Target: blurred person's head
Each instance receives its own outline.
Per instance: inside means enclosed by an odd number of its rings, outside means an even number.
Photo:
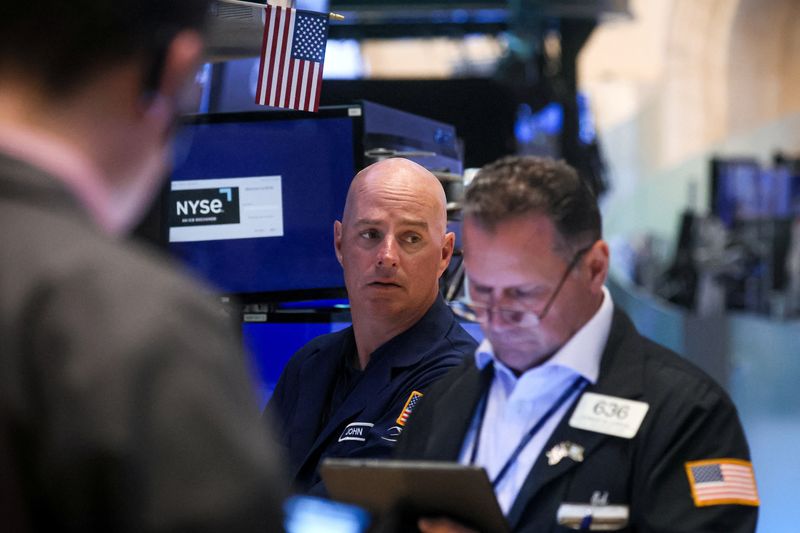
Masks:
[[[392,158],[371,165],[356,175],[349,190],[342,220],[334,223],[334,234],[336,255],[343,268],[346,285],[355,322],[362,316],[406,326],[412,325],[424,315],[434,302],[439,290],[438,280],[449,264],[454,245],[454,235],[447,232],[445,193],[437,178],[420,165],[406,159]]]
[[[545,361],[571,338],[594,314],[602,302],[602,289],[608,270],[608,246],[602,241],[601,218],[595,196],[573,169],[565,163],[546,158],[513,156],[503,158],[482,168],[466,190],[463,208],[464,257],[470,296],[481,322],[484,333],[492,344],[496,356],[512,369],[522,372]]]
[[[157,187],[158,180],[164,173],[172,127],[188,84],[195,74],[202,52],[202,31],[208,7],[208,0],[77,0],[73,1],[42,0],[31,2],[8,2],[0,11],[0,126],[9,124],[52,137],[73,147],[92,163],[107,182],[108,200],[114,204],[118,229],[124,229],[132,224]]]

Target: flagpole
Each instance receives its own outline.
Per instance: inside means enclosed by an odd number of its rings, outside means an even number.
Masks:
[[[244,0],[217,0],[219,1],[232,4],[242,5],[250,7],[254,7],[265,8],[270,4],[264,4],[256,2],[252,2]],[[330,20],[344,20],[345,18],[342,14],[332,13],[332,12],[328,14]],[[291,3],[294,4],[294,2]]]

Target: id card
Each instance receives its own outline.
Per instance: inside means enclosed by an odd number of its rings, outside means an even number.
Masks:
[[[649,408],[649,404],[643,402],[612,396],[586,392],[582,396],[569,422],[570,426],[576,428],[628,439],[634,438]]]

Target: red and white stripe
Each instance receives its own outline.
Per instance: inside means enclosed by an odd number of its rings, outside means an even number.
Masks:
[[[265,8],[266,14],[264,35],[262,47],[262,60],[260,65],[256,95],[257,104],[308,111],[318,111],[321,87],[322,67],[321,63],[305,60],[296,60],[291,57],[292,43],[296,18],[296,9],[269,6]]]
[[[739,465],[722,463],[720,466],[724,480],[720,481],[697,483],[695,487],[698,500],[703,501],[726,499],[758,499],[755,481],[751,467]]]
[[[737,459],[725,458],[687,462],[685,466],[689,480],[692,495],[695,505],[699,507],[724,504],[736,504],[758,506],[760,503],[752,464],[748,461]],[[717,468],[717,473],[708,470]]]

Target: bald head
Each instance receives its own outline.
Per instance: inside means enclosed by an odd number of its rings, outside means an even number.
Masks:
[[[389,198],[395,198],[398,202],[412,200],[425,208],[426,218],[432,235],[443,236],[446,230],[447,221],[445,192],[439,180],[429,171],[415,162],[401,158],[390,158],[375,163],[361,170],[354,178],[348,191],[342,222],[345,226],[353,222],[353,214],[357,211],[358,205],[373,194],[378,193]]]
[[[349,189],[342,221],[334,222],[334,240],[337,257],[343,267],[359,354],[363,364],[365,354],[416,323],[434,303],[439,291],[438,280],[447,267],[453,252],[455,235],[446,231],[446,200],[443,188],[436,177],[420,165],[405,159],[394,158],[381,161],[368,167],[355,176]]]

